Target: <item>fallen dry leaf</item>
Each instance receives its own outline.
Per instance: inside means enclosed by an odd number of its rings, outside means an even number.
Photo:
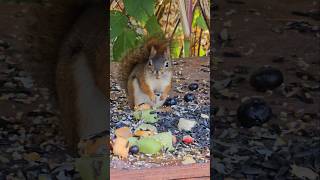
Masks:
[[[196,162],[192,156],[190,155],[186,155],[183,159],[182,164],[184,164],[184,165],[196,163]]]
[[[113,149],[113,153],[114,155],[118,155],[120,158],[121,159],[127,159],[129,151],[129,144],[128,139],[121,137],[119,137],[115,139],[112,145]]]
[[[312,170],[308,168],[300,166],[295,165],[291,165],[292,170],[291,171],[292,174],[300,178],[307,178],[313,180],[317,179],[320,176]]]
[[[132,137],[132,135],[131,131],[129,127],[121,127],[123,128],[119,128],[115,130],[115,133],[116,137],[120,137],[127,138]]]
[[[135,131],[134,135],[140,137],[146,137],[154,135],[154,132],[150,131],[138,130],[139,131]]]
[[[34,152],[30,153],[24,155],[24,159],[28,161],[36,161],[40,159],[40,155],[38,153]]]

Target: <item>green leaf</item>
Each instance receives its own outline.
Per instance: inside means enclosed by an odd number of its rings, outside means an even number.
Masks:
[[[123,33],[124,29],[127,27],[128,23],[128,18],[121,13],[121,12],[112,10],[114,11],[110,11],[110,36],[112,40],[113,40],[122,33]]]
[[[193,29],[196,25],[196,22],[200,15],[201,14],[199,8],[196,8],[194,12],[192,23],[192,24]]]
[[[156,15],[155,17],[154,15],[150,17],[146,23],[146,25],[145,26],[150,36],[151,34],[151,36],[154,35],[162,33],[161,27],[160,26],[157,20]]]
[[[180,45],[178,41],[174,40],[173,42],[172,40],[170,52],[171,52],[171,57],[174,58],[178,58],[180,54],[180,49],[181,49]]]
[[[109,163],[106,157],[100,156],[102,157],[95,157],[83,156],[83,157],[76,159],[75,165],[77,170],[78,170],[82,179],[91,180],[95,180],[95,179],[100,180],[104,180],[108,177],[109,171],[109,167],[108,169]]]
[[[203,16],[202,15],[200,16],[199,17],[196,22],[196,23],[201,29],[205,30],[209,29],[208,28],[205,21]]]
[[[158,153],[161,149],[162,147],[160,142],[154,139],[149,137],[144,137],[146,138],[143,138],[138,141],[138,145],[140,152],[147,154],[154,154]]]
[[[154,123],[158,121],[158,118],[156,113],[154,113],[154,111],[150,109],[147,110],[137,111],[134,112],[134,118],[138,120],[144,120],[144,122],[149,123]]]
[[[142,119],[145,121],[143,122],[150,123],[154,123],[158,121],[158,119],[157,114],[153,112],[151,110],[149,111],[143,111],[142,114]]]
[[[136,45],[136,41],[137,33],[129,29],[124,29],[124,30],[117,38],[114,43],[113,48],[113,59],[116,61],[120,59],[123,55]]]
[[[138,0],[140,1],[134,0],[124,0],[125,9],[128,15],[132,16],[133,17],[137,20],[144,24],[148,19],[149,17],[153,15],[155,6],[155,0]]]
[[[174,149],[172,142],[173,137],[171,133],[172,132],[164,132],[157,134],[150,137],[152,138],[160,142],[160,143],[164,149],[168,149],[169,151],[173,151]]]
[[[189,57],[190,55],[190,40],[186,40],[185,38],[184,43],[184,57]]]
[[[192,27],[195,28],[197,26],[204,30],[207,30],[208,28],[207,26],[204,18],[199,7],[198,6],[194,12],[193,20],[192,23]]]
[[[201,57],[206,55],[206,51],[204,50],[202,46],[200,46],[199,56]]]
[[[133,114],[134,118],[137,120],[141,120],[142,115],[142,111],[135,111]]]

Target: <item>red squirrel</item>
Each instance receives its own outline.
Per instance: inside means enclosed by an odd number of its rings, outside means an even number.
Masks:
[[[102,3],[90,3],[80,15],[77,19],[68,35],[66,37],[61,47],[59,54],[58,63],[56,69],[56,86],[60,110],[61,110],[63,130],[68,147],[72,152],[77,153],[79,140],[86,139],[95,134],[108,130],[109,111],[107,108],[107,97],[108,79],[107,75],[109,71],[107,48],[107,20],[105,14],[107,11],[106,4]]]
[[[172,80],[173,72],[172,66],[170,58],[170,53],[169,42],[163,38],[149,37],[141,46],[128,52],[121,60],[121,70],[119,71],[122,75],[122,83],[124,88],[126,89],[128,100],[130,107],[134,109],[139,107],[142,104],[147,104],[152,107],[156,108],[162,105],[170,92]]]

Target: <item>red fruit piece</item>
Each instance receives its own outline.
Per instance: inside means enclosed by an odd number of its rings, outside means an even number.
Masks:
[[[191,136],[187,135],[188,136],[184,136],[182,140],[185,144],[189,144],[193,143],[194,140]]]

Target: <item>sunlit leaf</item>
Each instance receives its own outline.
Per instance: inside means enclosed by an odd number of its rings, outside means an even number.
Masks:
[[[203,16],[199,7],[198,6],[194,12],[194,14],[192,24],[193,29],[195,26],[199,26],[201,29],[205,30],[209,29],[208,28],[205,21]]]
[[[201,28],[204,30],[207,30],[208,29],[205,21],[203,16],[201,16],[203,15],[199,16],[199,18],[197,18],[196,24]]]
[[[174,58],[178,58],[180,54],[180,49],[181,49],[180,45],[178,41],[174,40],[173,42],[172,40],[171,47],[171,57]]]
[[[198,19],[201,13],[200,12],[199,8],[196,8],[194,12],[192,24],[192,28],[195,28],[197,19]]]
[[[202,46],[200,46],[199,56],[201,57],[206,55],[206,51],[204,50]]]

